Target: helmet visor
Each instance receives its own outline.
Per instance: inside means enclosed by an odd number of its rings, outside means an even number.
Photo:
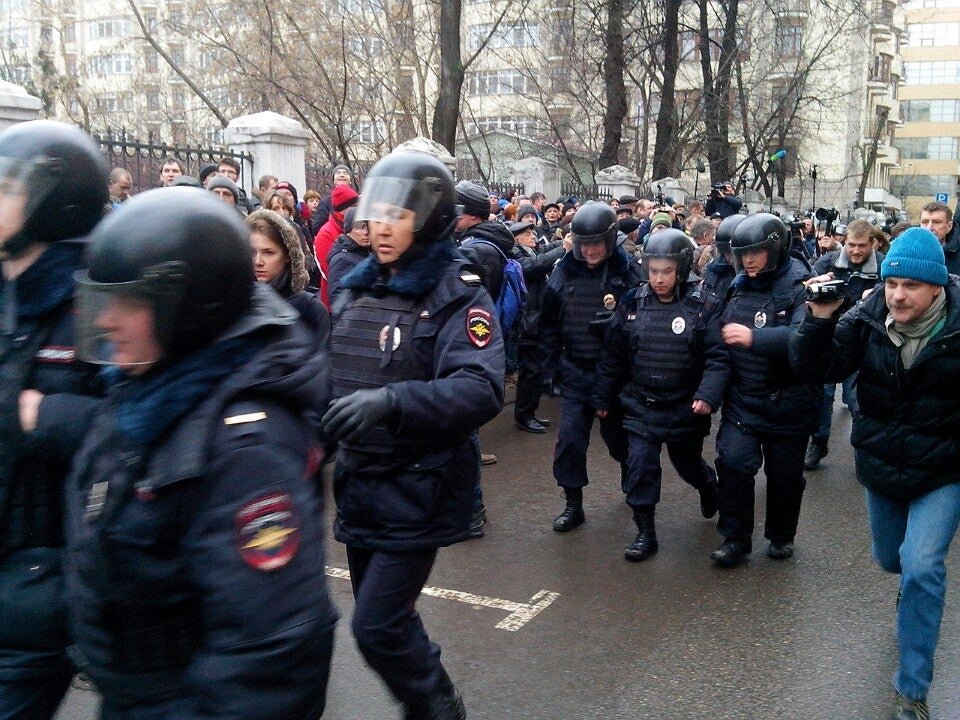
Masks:
[[[733,263],[737,272],[747,272],[750,276],[776,269],[779,263],[779,253],[778,244],[772,239],[768,238],[758,243],[744,246],[732,246]],[[767,251],[765,263],[760,256],[763,251]]]
[[[11,254],[4,249],[7,242],[20,232],[57,185],[61,174],[56,171],[57,162],[46,158],[35,158],[28,160],[5,157],[0,157],[0,259],[6,259]]]
[[[140,279],[128,282],[102,283],[91,280],[87,271],[80,271],[75,274],[77,284],[76,307],[76,327],[78,355],[81,360],[94,364],[115,365],[128,372],[154,364],[162,354],[162,349],[175,330],[175,322],[185,294],[185,284],[182,263],[168,263],[158,268],[152,268]]]
[[[378,222],[393,225],[409,222],[412,214],[412,230],[416,232],[421,231],[440,201],[443,189],[439,178],[427,178],[418,181],[407,178],[387,177],[372,177],[364,182],[354,221]]]

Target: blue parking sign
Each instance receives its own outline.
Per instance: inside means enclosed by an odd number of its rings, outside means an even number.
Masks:
[[[937,202],[946,203],[948,202],[949,197],[948,193],[942,192],[936,194],[935,198]]]

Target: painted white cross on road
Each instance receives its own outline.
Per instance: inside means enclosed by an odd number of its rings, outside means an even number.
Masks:
[[[516,632],[529,622],[555,601],[561,595],[556,592],[542,590],[537,593],[526,603],[511,601],[452,590],[427,586],[422,589],[422,594],[460,602],[480,607],[486,607],[511,613],[494,627],[498,629]],[[350,579],[349,570],[327,566],[324,570],[328,576],[344,579]]]

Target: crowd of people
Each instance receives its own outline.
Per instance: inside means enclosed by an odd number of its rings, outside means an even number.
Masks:
[[[543,395],[560,396],[552,474],[565,499],[552,530],[567,533],[586,522],[587,454],[594,422],[618,472],[638,530],[623,552],[626,560],[639,563],[657,554],[662,448],[722,537],[710,560],[719,568],[737,567],[753,554],[756,475],[766,475],[765,553],[774,562],[793,558],[806,479],[828,453],[836,384],[852,416],[857,475],[866,490],[874,555],[882,568],[901,575],[897,614],[900,661],[895,680],[897,720],[928,719],[927,696],[944,602],[946,553],[960,521],[960,451],[954,438],[960,398],[952,388],[960,350],[960,233],[948,205],[925,205],[918,227],[897,227],[893,238],[865,220],[819,229],[813,217],[792,227],[770,213],[747,214],[731,183],[715,185],[705,203],[633,197],[549,202],[542,193],[502,198],[476,182],[460,181],[431,155],[410,151],[381,158],[358,188],[348,167],[338,166],[326,196],[266,174],[248,197],[231,157],[188,178],[175,157],[160,164],[160,188],[134,194],[129,172],[107,168],[95,143],[76,128],[39,120],[0,133],[0,265],[0,720],[51,718],[76,671],[85,673],[102,693],[107,720],[186,717],[313,720],[323,714],[337,616],[325,583],[322,466],[333,463],[334,535],[346,548],[355,605],[350,627],[362,655],[402,706],[405,720],[463,720],[466,708],[415,608],[440,548],[485,534],[481,466],[497,459],[480,451],[479,429],[502,411],[507,386],[516,385],[513,419],[518,431],[544,435],[552,425],[539,409]],[[716,462],[704,461],[703,442],[716,427]]]

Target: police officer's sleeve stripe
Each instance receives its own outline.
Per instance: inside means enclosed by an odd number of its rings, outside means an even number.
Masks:
[[[256,422],[267,419],[267,413],[260,411],[262,412],[257,412],[237,415],[225,418],[223,423],[228,426],[244,424]]]

